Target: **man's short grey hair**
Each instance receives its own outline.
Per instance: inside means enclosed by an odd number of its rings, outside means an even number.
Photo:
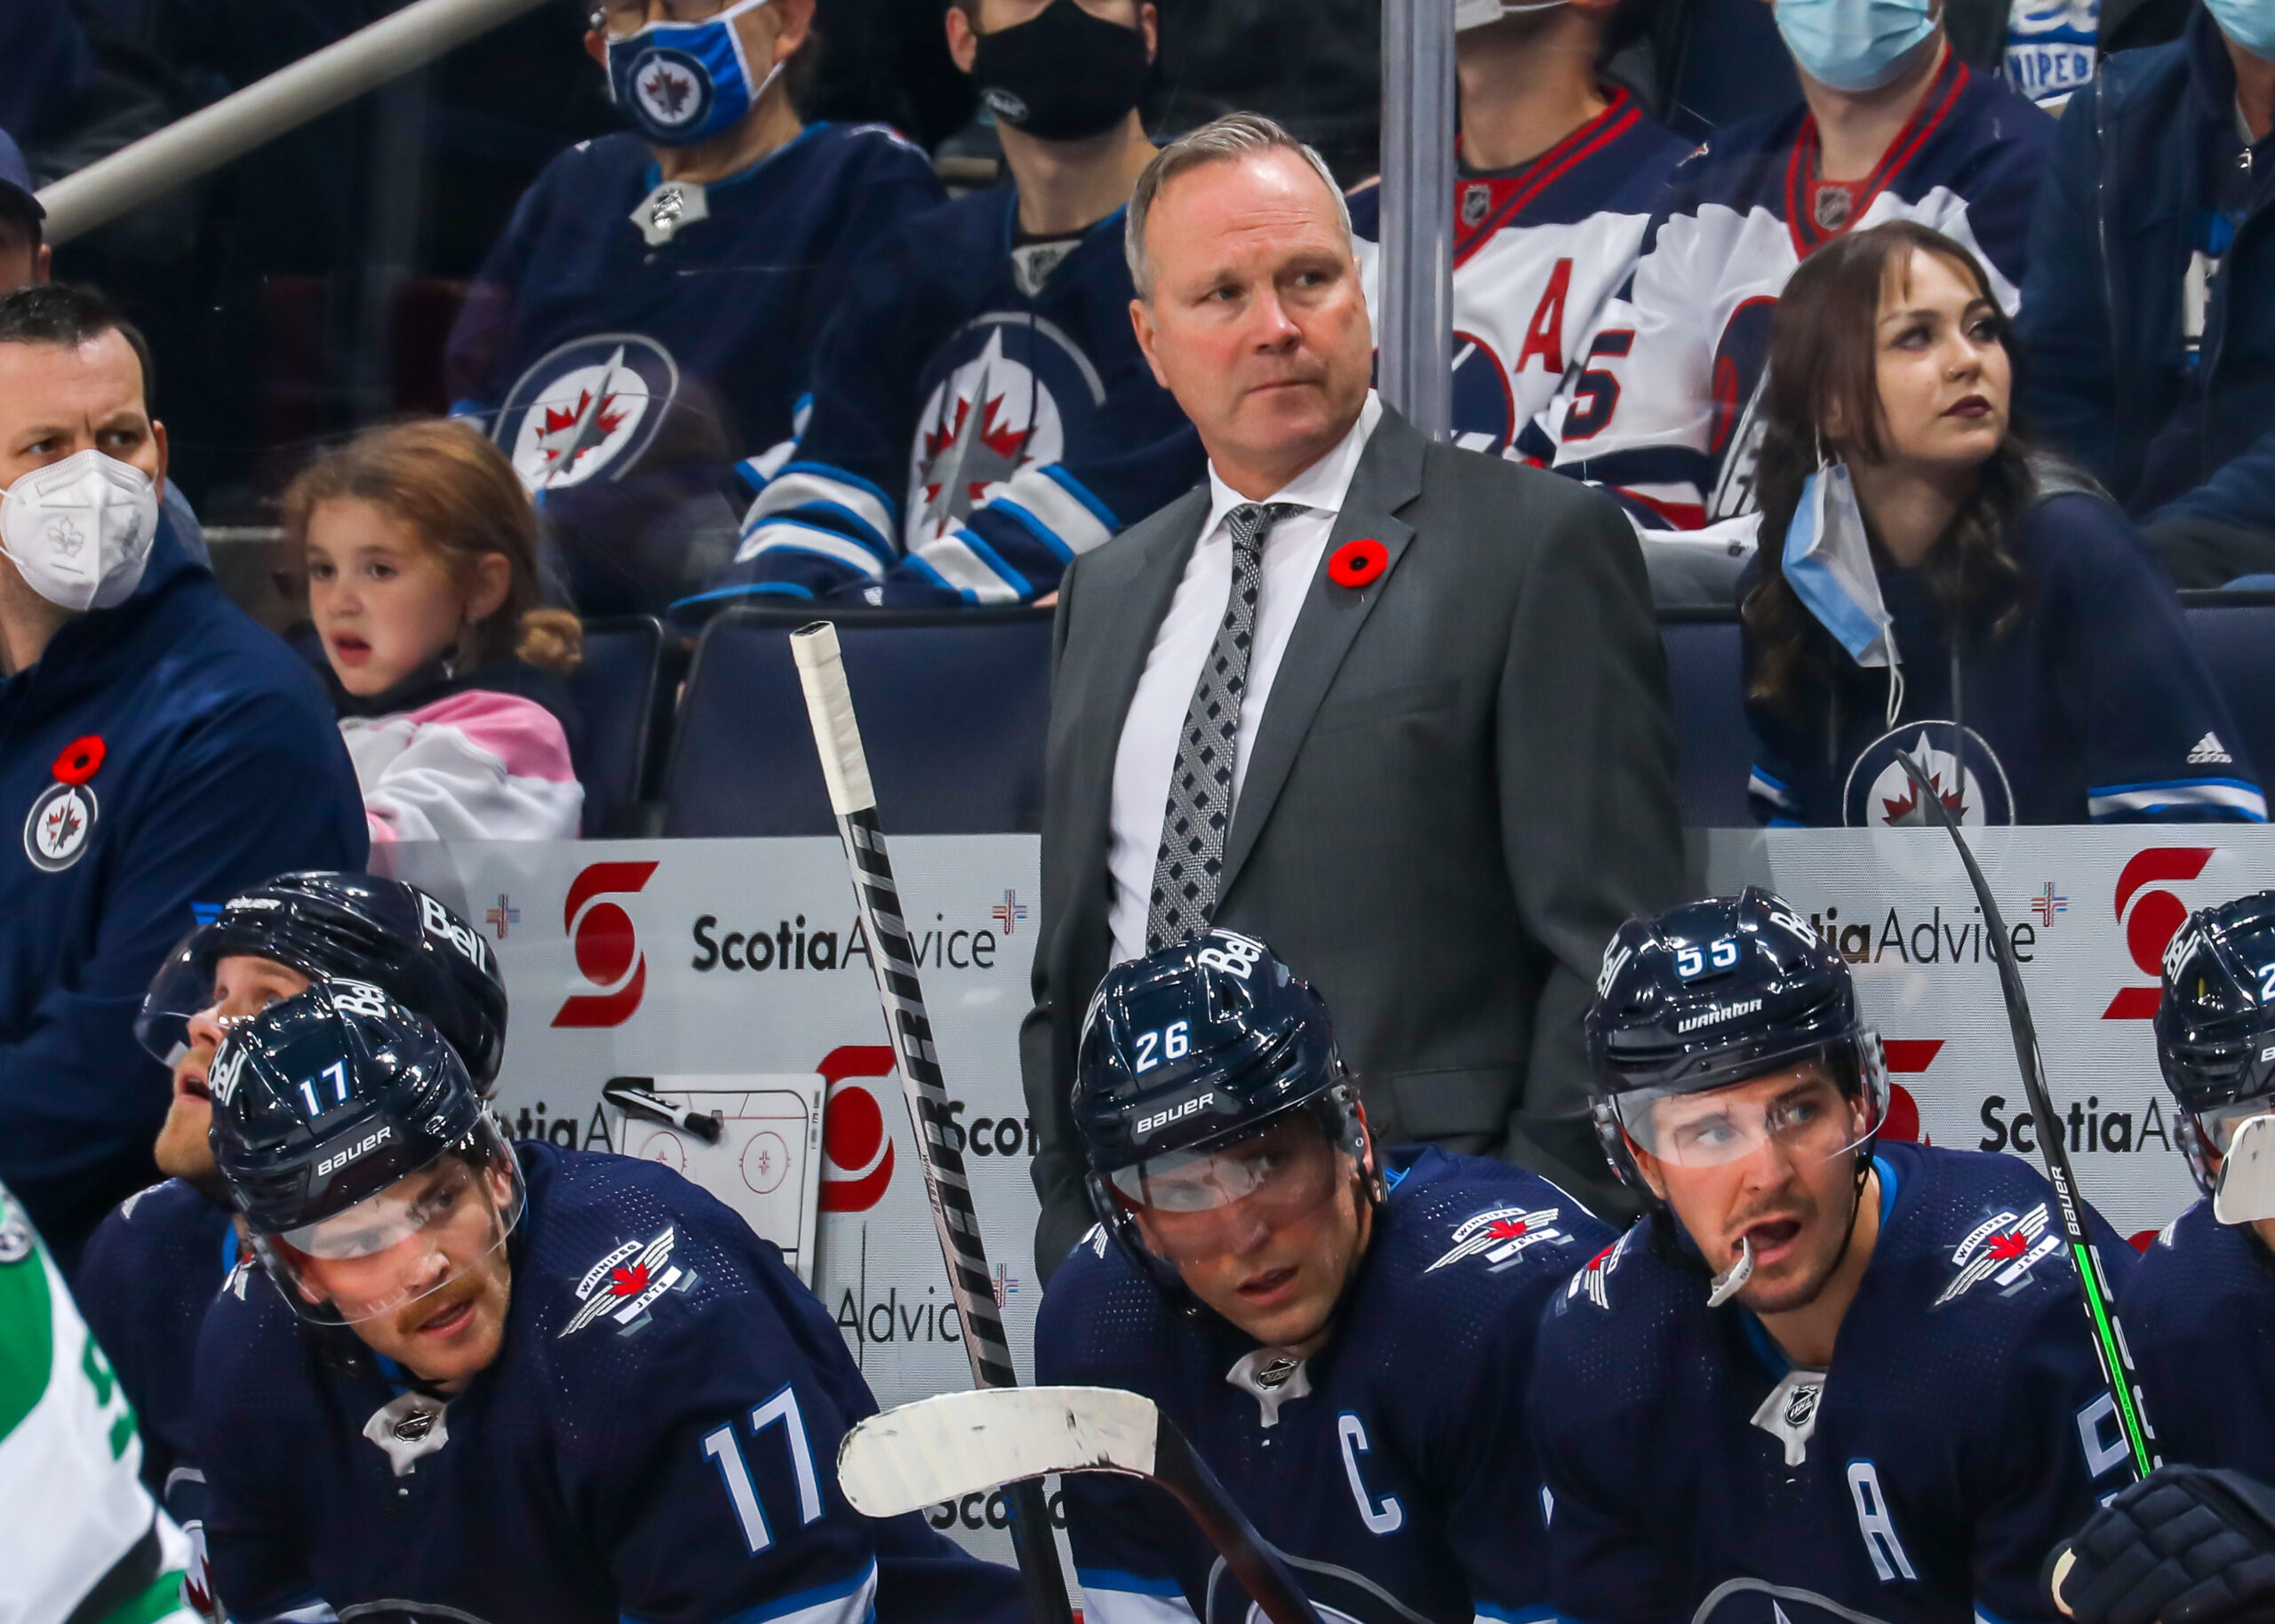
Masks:
[[[1146,226],[1153,207],[1168,183],[1185,171],[1279,148],[1297,153],[1310,165],[1334,200],[1339,227],[1347,245],[1352,238],[1351,218],[1344,195],[1321,155],[1273,120],[1257,113],[1237,112],[1218,118],[1158,150],[1141,174],[1130,198],[1125,222],[1125,255],[1138,297],[1150,302],[1153,291],[1153,273],[1145,245]]]

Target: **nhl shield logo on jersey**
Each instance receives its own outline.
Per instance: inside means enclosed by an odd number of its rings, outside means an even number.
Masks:
[[[2050,1230],[2048,1207],[2042,1202],[2023,1215],[2004,1210],[1982,1222],[1963,1239],[1951,1255],[1958,1271],[1931,1307],[1940,1308],[1990,1280],[2004,1295],[2028,1283],[2033,1267],[2062,1250],[2062,1236]]]
[[[714,93],[709,75],[686,52],[668,47],[653,47],[634,63],[630,76],[634,97],[659,129],[675,131],[697,125],[708,112]]]
[[[563,1340],[575,1334],[605,1317],[617,1324],[619,1334],[631,1334],[645,1325],[650,1307],[667,1292],[690,1290],[698,1279],[694,1272],[669,1263],[676,1230],[667,1227],[652,1240],[632,1240],[621,1244],[598,1261],[580,1280],[573,1294],[579,1305],[557,1336]]]
[[[1429,1274],[1471,1257],[1482,1255],[1496,1273],[1515,1265],[1523,1253],[1540,1244],[1565,1242],[1569,1238],[1554,1222],[1561,1209],[1554,1207],[1530,1210],[1505,1206],[1464,1220],[1453,1231],[1451,1247],[1423,1271]]]
[[[1928,825],[1933,820],[1919,790],[1897,757],[1899,752],[1912,755],[1927,771],[1944,805],[1960,825],[2003,825],[2014,823],[2012,795],[2001,762],[1980,735],[1944,720],[1910,722],[1879,737],[1860,752],[1851,766],[1843,793],[1844,822],[1849,827],[1906,827]]]
[[[98,804],[92,787],[83,784],[55,783],[48,786],[34,801],[25,824],[23,840],[28,859],[44,872],[60,872],[77,863],[84,852],[98,816]]]
[[[1098,370],[1061,329],[1039,317],[990,313],[975,318],[938,350],[922,375],[930,384],[912,442],[904,541],[911,551],[956,530],[972,510],[994,498],[1020,470],[1062,459],[1069,439],[1069,417],[1086,425],[1103,407],[1106,394]]]
[[[643,334],[616,333],[579,339],[558,346],[529,367],[510,390],[492,427],[492,439],[508,454],[525,487],[533,491],[578,485],[597,478],[618,479],[635,466],[653,440],[677,394],[680,378],[677,364],[665,347]]]

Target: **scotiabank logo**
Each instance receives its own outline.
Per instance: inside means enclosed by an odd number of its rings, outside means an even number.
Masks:
[[[555,1028],[606,1028],[619,1025],[637,1009],[645,991],[646,967],[632,917],[611,897],[642,891],[659,864],[651,862],[602,862],[587,866],[571,884],[563,904],[564,929],[571,940],[578,969],[599,991],[570,996],[551,1022]]]
[[[2115,914],[2124,927],[2128,955],[2152,983],[2160,980],[2165,949],[2189,916],[2190,906],[2170,890],[2147,888],[2160,881],[2186,882],[2199,877],[2215,848],[2176,848],[2147,849],[2135,855],[2121,872],[2114,894]],[[2119,988],[2103,1014],[2106,1020],[2152,1019],[2157,1012],[2161,991],[2159,984]]]
[[[821,1212],[863,1212],[874,1207],[885,1193],[893,1171],[894,1151],[876,1079],[891,1079],[895,1074],[894,1051],[888,1046],[845,1046],[831,1051],[817,1067],[826,1084],[823,1134],[824,1161],[818,1203]]]

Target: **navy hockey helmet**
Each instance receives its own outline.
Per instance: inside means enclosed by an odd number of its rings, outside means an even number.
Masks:
[[[1214,927],[1183,943],[1113,967],[1101,982],[1084,1020],[1069,1107],[1090,1169],[1087,1182],[1092,1206],[1111,1234],[1159,1278],[1174,1258],[1157,1257],[1137,1233],[1136,1213],[1194,1212],[1229,1205],[1256,1192],[1276,1168],[1240,1150],[1300,1115],[1318,1123],[1326,1144],[1352,1157],[1370,1200],[1381,1198],[1380,1179],[1369,1158],[1355,1088],[1343,1066],[1324,1000],[1258,940]]]
[[[1586,1028],[1594,1122],[1607,1158],[1624,1183],[1656,1200],[1631,1151],[1630,1142],[1664,1156],[1672,1148],[1655,1142],[1654,1108],[1660,1100],[1727,1087],[1815,1058],[1822,1059],[1844,1095],[1864,1104],[1864,1134],[1840,1148],[1868,1150],[1887,1114],[1888,1081],[1878,1036],[1862,1019],[1848,964],[1791,906],[1763,888],[1751,886],[1736,897],[1710,898],[1626,922],[1608,944]],[[1724,1126],[1723,1137],[1699,1149],[1704,1156],[1723,1155],[1744,1142]],[[1860,1180],[1870,1158],[1858,1157]]]
[[[2224,1155],[2238,1122],[2275,1108],[2275,892],[2263,891],[2197,912],[2175,933],[2164,955],[2162,994],[2154,1024],[2159,1061],[2166,1083],[2182,1109],[2181,1146],[2200,1188],[2209,1195],[2216,1181],[2207,1151]]]
[[[344,872],[305,872],[283,875],[230,897],[215,920],[190,931],[161,965],[136,1021],[136,1034],[147,1050],[169,1065],[187,1043],[187,1021],[213,1003],[214,969],[221,959],[244,954],[283,963],[316,980],[344,977],[371,983],[435,1024],[458,1052],[473,1080],[486,1094],[502,1063],[507,1018],[507,991],[490,944],[438,899],[406,881]]]
[[[233,1027],[215,1057],[209,1081],[214,1104],[210,1143],[233,1206],[243,1214],[264,1267],[303,1317],[337,1325],[390,1313],[443,1286],[503,1242],[518,1220],[523,1198],[517,1163],[487,1112],[459,1054],[436,1028],[371,983],[335,976]],[[442,1229],[454,1222],[462,1231],[445,1268],[434,1268],[427,1255]],[[352,1293],[340,1282],[352,1270]]]

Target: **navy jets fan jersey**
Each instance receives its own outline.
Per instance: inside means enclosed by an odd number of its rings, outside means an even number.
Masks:
[[[240,1246],[230,1210],[180,1180],[169,1180],[134,1194],[107,1215],[87,1242],[72,1283],[74,1295],[136,1413],[143,1444],[141,1478],[151,1493],[191,1539],[190,1600],[204,1612],[212,1612],[204,1551],[204,1477],[197,1464],[195,1399],[196,1350],[204,1317],[226,1278],[240,1261]]]
[[[1609,486],[1647,528],[1688,529],[1752,511],[1757,402],[1775,304],[1801,258],[1843,231],[1907,218],[1946,234],[1976,252],[2009,314],[2018,306],[2028,223],[2040,176],[2050,155],[2055,122],[1995,76],[1977,74],[1950,54],[1872,175],[1852,185],[1817,180],[1820,143],[1814,116],[1803,107],[1718,131],[1679,168],[1648,228],[1634,270],[1601,314],[1576,378],[1551,410],[1558,436],[1553,467]]]
[[[1017,1575],[962,1556],[914,1516],[874,1524],[850,1511],[833,1469],[842,1432],[875,1405],[827,1312],[740,1217],[674,1172],[635,1160],[525,1142],[515,1147],[529,1187],[526,1215],[512,1241],[512,1300],[499,1357],[447,1401],[406,1386],[346,1331],[306,1328],[257,1270],[240,1270],[208,1313],[198,1353],[199,1440],[209,1478],[208,1541],[220,1597],[242,1624],[318,1607],[383,1624],[459,1620],[707,1624],[762,1619],[786,1624],[863,1624],[864,1620],[1018,1620]]]
[[[1556,1612],[1591,1624],[1766,1624],[1781,1616],[1791,1624],[2000,1624],[2054,1616],[2039,1582],[2047,1552],[2129,1477],[2129,1453],[2098,1367],[2049,1185],[2015,1158],[1892,1142],[1876,1157],[1882,1217],[1876,1250],[1841,1326],[1830,1373],[1791,1368],[1757,1320],[1738,1304],[1710,1310],[1704,1264],[1664,1249],[1662,1219],[1640,1224],[1572,1280],[1542,1324],[1529,1413],[1553,1501],[1550,1533]],[[2133,1252],[2095,1214],[2090,1219],[2104,1267],[2120,1279]]]
[[[1543,1304],[1612,1233],[1569,1196],[1532,1174],[1496,1162],[1412,1146],[1388,1154],[1393,1183],[1335,1336],[1305,1361],[1259,1345],[1213,1315],[1188,1321],[1098,1229],[1054,1277],[1037,1320],[1037,1381],[1113,1386],[1147,1395],[1183,1429],[1260,1532],[1283,1554],[1325,1619],[1384,1624],[1545,1618],[1547,1596],[1539,1471],[1522,1422],[1523,1389]],[[1249,1601],[1186,1515],[1150,1485],[1098,1474],[1065,1479],[1069,1530],[1088,1616],[1101,1624],[1245,1624]]]
[[[1796,673],[1797,709],[1750,697],[1758,654],[1752,628],[1744,629],[1745,705],[1760,750],[1748,788],[1756,819],[1774,826],[1923,825],[1929,818],[1896,753],[1919,754],[1953,816],[1972,824],[2266,820],[2265,800],[2238,731],[2193,645],[2176,601],[2122,515],[2098,496],[2060,493],[2038,503],[2007,539],[2030,578],[2030,599],[2019,624],[1999,632],[1994,614],[1977,613],[1956,640],[1917,572],[1882,568],[1878,577],[1903,664],[1902,708],[1893,727],[1887,720],[1888,673],[1859,667],[1824,634],[1811,637],[1819,674]],[[1758,559],[1740,585],[1751,592]]]
[[[746,593],[812,597],[837,591],[882,603],[1009,603],[1054,591],[1066,563],[1192,487],[1205,467],[1198,440],[1171,396],[1154,381],[1132,334],[1121,210],[1092,227],[1074,243],[1014,251],[1017,193],[1002,187],[956,201],[904,224],[858,264],[816,360],[813,408],[793,454],[749,507],[735,563],[676,613],[697,616]]]
[[[1690,145],[1648,119],[1624,89],[1611,89],[1606,110],[1525,164],[1494,172],[1464,170],[1455,182],[1453,426],[1457,443],[1472,450],[1540,462],[1553,453],[1551,441],[1533,421],[1556,394],[1605,301],[1632,269],[1657,195]],[[1380,313],[1379,187],[1370,184],[1350,197],[1352,220],[1370,312]]]
[[[530,488],[559,491],[621,479],[655,451],[683,462],[699,446],[723,466],[790,440],[794,409],[807,389],[815,340],[841,295],[853,259],[898,220],[937,203],[943,194],[922,152],[884,126],[821,123],[729,179],[665,187],[648,147],[627,132],[581,142],[555,158],[523,196],[478,278],[448,342],[444,367],[458,415],[479,415]]]
[[[2134,1357],[2159,1452],[2164,1460],[2266,1477],[2275,1455],[2275,1261],[2250,1226],[2219,1223],[2207,1199],[2199,1199],[2162,1231],[2135,1268],[2118,1304],[2128,1346]]]

